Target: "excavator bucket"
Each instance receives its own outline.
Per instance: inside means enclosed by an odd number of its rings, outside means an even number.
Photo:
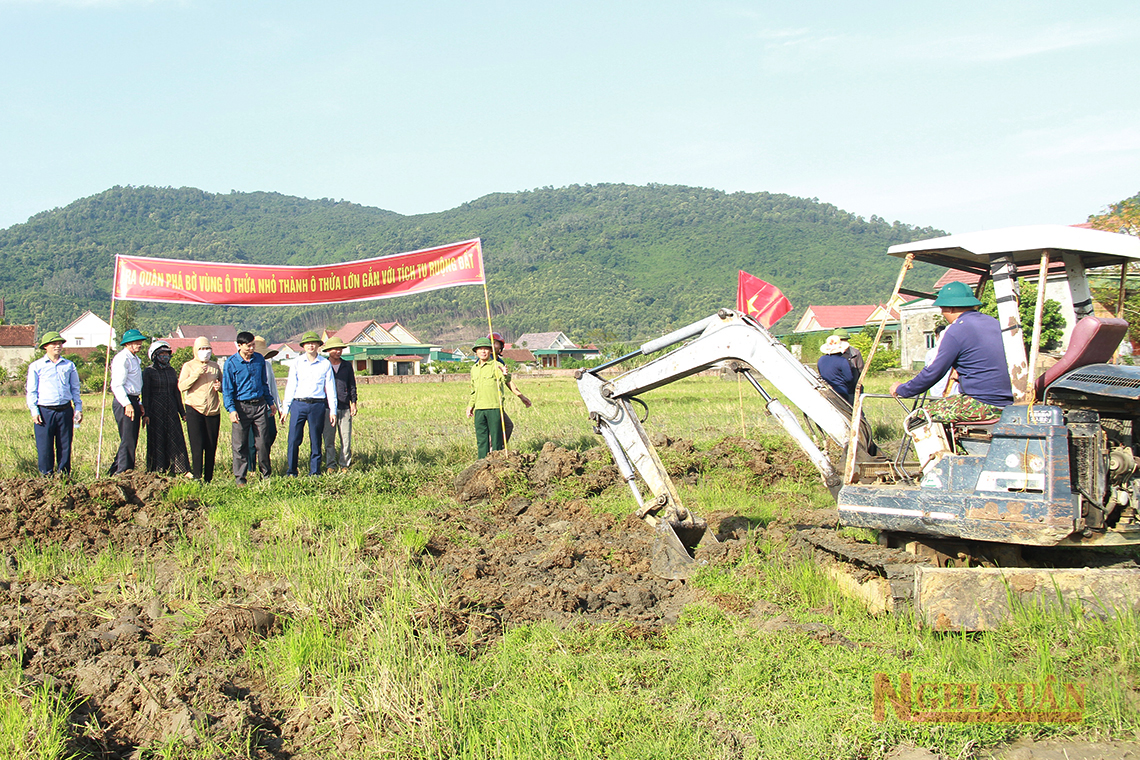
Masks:
[[[655,526],[657,536],[651,551],[651,572],[658,577],[671,580],[687,579],[701,564],[693,556],[697,547],[703,544],[717,543],[715,536],[709,531],[705,522],[701,519],[692,527],[675,526],[661,519]]]

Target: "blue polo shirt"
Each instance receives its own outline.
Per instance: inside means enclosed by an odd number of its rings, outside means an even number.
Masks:
[[[952,368],[957,368],[961,393],[984,403],[999,407],[1010,406],[1013,402],[1012,389],[998,320],[976,311],[968,311],[961,315],[944,330],[935,359],[910,381],[901,385],[897,390],[899,397],[914,397],[936,384],[941,377]]]
[[[272,404],[272,396],[267,384],[265,360],[261,354],[254,352],[249,361],[244,361],[238,353],[226,359],[222,372],[222,386],[223,404],[227,411],[232,412],[236,411],[236,402],[263,400]]]

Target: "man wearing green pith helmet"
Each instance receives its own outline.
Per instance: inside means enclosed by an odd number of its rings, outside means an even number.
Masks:
[[[998,320],[977,311],[981,303],[965,283],[951,281],[940,290],[933,305],[941,308],[943,316],[949,324],[943,333],[938,352],[933,361],[909,382],[892,384],[890,391],[892,395],[905,398],[917,396],[931,387],[952,368],[957,370],[961,395],[937,399],[927,406],[932,420],[939,422],[977,421],[999,417],[1002,408],[1013,403],[1012,389]]]

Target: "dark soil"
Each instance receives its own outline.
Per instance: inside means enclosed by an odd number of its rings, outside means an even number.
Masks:
[[[192,539],[207,528],[206,508],[194,502],[170,503],[166,495],[173,480],[140,472],[90,483],[68,485],[41,479],[0,481],[0,658],[22,664],[22,694],[39,687],[75,700],[69,751],[88,758],[139,758],[141,748],[177,738],[192,746],[206,740],[239,742],[244,756],[266,759],[316,757],[317,738],[328,739],[333,715],[320,702],[303,709],[265,683],[244,653],[283,630],[293,612],[286,600],[288,578],[220,577],[211,591],[221,602],[204,614],[186,615],[179,567],[170,550],[183,537]],[[688,581],[659,579],[648,570],[655,533],[636,517],[594,512],[587,498],[611,488],[624,488],[606,450],[576,452],[547,445],[539,454],[506,453],[475,463],[454,479],[454,505],[430,516],[435,529],[419,560],[451,583],[448,603],[418,611],[416,623],[444,633],[454,650],[475,658],[496,642],[509,625],[540,621],[561,625],[614,624],[632,638],[651,637],[677,620],[684,606],[703,597]],[[691,479],[712,468],[723,468],[759,486],[811,468],[800,455],[728,437],[709,452],[698,452],[689,442],[660,438],[655,443],[674,478]],[[34,578],[18,561],[26,541],[94,556],[107,548],[134,557],[149,579],[119,578],[105,587]],[[753,623],[761,634],[795,628],[821,642],[843,647],[858,646],[828,626],[798,626],[777,605],[722,595],[703,599]],[[735,514],[704,515],[719,543],[697,551],[700,563],[733,562],[755,537],[755,526]],[[331,732],[347,755],[363,738],[349,730]],[[787,526],[771,525],[767,537],[776,539]]]

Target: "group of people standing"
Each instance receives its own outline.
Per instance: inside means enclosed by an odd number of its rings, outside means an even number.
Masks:
[[[291,365],[283,400],[279,400],[277,386],[264,340],[244,330],[236,336],[237,353],[220,366],[213,358],[210,341],[202,336],[195,340],[193,358],[185,362],[177,373],[171,365],[173,350],[167,341],[154,340],[147,351],[149,365],[144,368],[139,356],[147,339],[139,330],[127,330],[111,363],[112,410],[121,442],[108,472],[112,475],[134,469],[140,430],[147,428],[146,470],[181,475],[209,483],[213,479],[223,407],[230,417],[234,476],[238,485],[245,485],[249,469],[257,469],[265,481],[271,476],[270,453],[277,434],[277,418],[290,418],[286,475],[298,475],[299,451],[307,425],[310,445],[308,471],[312,476],[321,473],[322,453],[327,470],[348,469],[352,461],[352,419],[357,413],[357,387],[351,363],[341,360],[346,343],[335,337],[325,342],[313,331],[300,338],[304,353]],[[40,474],[70,473],[72,430],[83,419],[79,377],[74,364],[61,356],[65,339],[57,332],[47,332],[39,342],[46,355],[28,366],[27,401],[35,429]]]

